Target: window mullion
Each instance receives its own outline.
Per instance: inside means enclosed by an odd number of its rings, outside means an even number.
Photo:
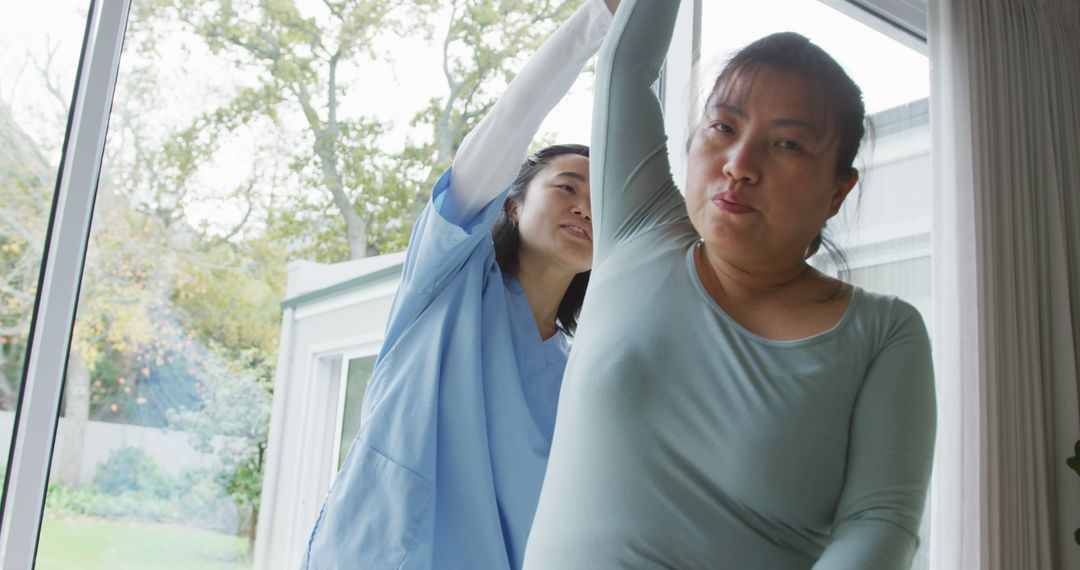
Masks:
[[[68,127],[42,264],[35,309],[29,336],[22,388],[16,414],[0,531],[0,564],[3,570],[25,570],[34,566],[43,508],[58,420],[67,362],[109,117],[131,0],[91,1],[82,55],[71,104]]]

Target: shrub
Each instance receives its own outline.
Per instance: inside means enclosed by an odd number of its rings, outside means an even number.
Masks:
[[[123,446],[112,451],[106,461],[99,466],[93,482],[98,491],[107,495],[118,496],[128,493],[134,493],[163,498],[168,498],[170,494],[170,486],[167,478],[163,476],[153,458],[145,451],[137,447]]]

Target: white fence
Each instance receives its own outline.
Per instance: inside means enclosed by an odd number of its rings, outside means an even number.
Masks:
[[[123,424],[94,421],[83,421],[61,418],[53,457],[51,481],[69,484],[87,484],[92,482],[99,466],[106,461],[113,450],[126,446],[140,448],[153,458],[160,471],[174,476],[186,467],[206,466],[214,459],[189,445],[189,434],[185,432]],[[15,414],[10,411],[0,411],[0,444],[5,462],[10,444]],[[73,438],[79,437],[80,430],[83,439],[81,447]],[[79,429],[78,423],[83,423],[83,430]]]

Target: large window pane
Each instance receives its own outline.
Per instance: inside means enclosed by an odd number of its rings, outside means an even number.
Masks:
[[[337,467],[341,466],[348,451],[352,441],[358,431],[361,419],[361,408],[364,394],[374,368],[375,356],[366,357],[349,359],[344,379],[343,386],[341,409],[341,425]]]
[[[71,0],[48,0],[34,3],[16,3],[5,7],[0,23],[0,469],[0,488],[6,471],[17,402],[21,386],[28,331],[34,305],[45,238],[73,87],[85,27],[86,2]]]
[[[753,2],[703,2],[700,88],[707,91],[727,57],[745,44],[774,32],[793,31],[808,37],[835,58],[862,89],[873,127],[869,140],[855,161],[862,178],[840,213],[829,222],[827,234],[846,256],[847,280],[875,292],[900,296],[917,307],[928,324],[932,323],[930,280],[930,195],[929,70],[926,56],[820,2],[801,0],[760,0]],[[913,568],[927,568],[929,510],[923,517],[922,540]],[[834,274],[843,266],[827,254],[819,254],[812,262]]]
[[[521,3],[492,22],[481,1],[454,12],[452,2],[255,2],[134,0],[124,46],[83,281],[38,556],[37,568],[294,568],[320,502],[359,425],[360,403],[378,351],[405,242],[432,183],[449,163],[456,146],[535,46],[576,6]],[[587,79],[541,130],[544,141],[587,142],[591,99]]]

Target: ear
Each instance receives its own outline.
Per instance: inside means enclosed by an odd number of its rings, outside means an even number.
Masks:
[[[509,219],[515,224],[517,224],[519,220],[520,202],[517,200],[507,200],[505,207],[505,211]]]
[[[850,176],[845,179],[838,179],[836,183],[834,195],[832,197],[828,217],[830,218],[837,214],[843,203],[858,181],[859,177],[859,171],[853,167],[850,171]]]

